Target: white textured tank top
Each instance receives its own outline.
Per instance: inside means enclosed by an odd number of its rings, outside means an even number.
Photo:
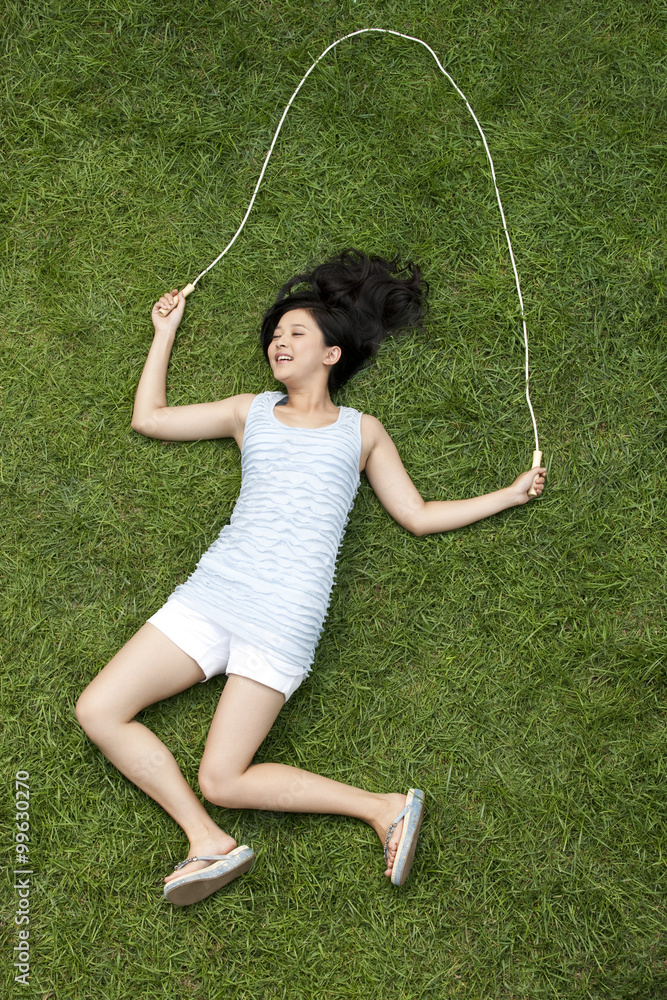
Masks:
[[[332,424],[318,429],[291,427],[279,422],[273,408],[286,397],[280,392],[265,392],[254,398],[247,415],[242,448],[242,486],[229,523],[202,557],[190,578],[173,592],[178,599],[252,644],[274,652],[293,665],[295,674],[309,671],[326,616],[335,575],[336,559],[360,481],[361,413],[349,407],[340,407],[338,419]]]

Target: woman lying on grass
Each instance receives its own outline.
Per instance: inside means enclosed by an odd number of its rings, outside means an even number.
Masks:
[[[174,290],[153,306],[154,339],[137,389],[132,425],[141,434],[167,441],[233,437],[242,451],[242,490],[230,520],[188,579],[94,679],[79,699],[76,716],[86,732],[116,767],[169,812],[189,839],[188,857],[165,881],[165,897],[177,906],[201,900],[251,867],[255,854],[216,825],[182,775],[170,751],[134,717],[144,708],[221,672],[228,675],[209,733],[199,772],[199,786],[206,800],[227,808],[325,813],[357,817],[372,826],[384,847],[385,873],[396,886],[404,883],[412,865],[423,808],[422,791],[373,793],[283,764],[251,762],[284,703],[308,675],[327,610],[339,546],[363,471],[390,516],[415,535],[451,530],[528,501],[528,491],[536,475],[536,493],[542,494],[545,469],[536,468],[519,476],[511,486],[474,499],[424,502],[408,476],[390,436],[375,417],[333,403],[330,395],[364,365],[391,331],[420,321],[426,289],[418,269],[348,251],[285,284],[262,322],[261,343],[274,375],[287,391],[243,394],[214,402],[168,407],[165,390],[168,361],[186,300]]]

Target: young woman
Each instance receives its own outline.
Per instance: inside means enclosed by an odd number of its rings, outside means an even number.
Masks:
[[[165,387],[168,362],[186,300],[176,291],[164,295],[153,308],[154,337],[136,394],[132,427],[143,435],[170,441],[233,437],[242,451],[242,488],[232,517],[190,576],[85,689],[77,704],[77,717],[84,730],[116,767],[162,806],[179,824],[189,841],[188,857],[165,881],[165,898],[179,906],[202,899],[251,867],[255,856],[216,824],[184,778],[165,744],[134,718],[142,709],[221,672],[227,679],[209,731],[199,773],[199,788],[208,801],[229,808],[326,813],[357,817],[372,826],[384,847],[385,875],[400,886],[410,872],[423,810],[422,791],[373,793],[281,763],[251,763],[281,708],[308,674],[328,606],[337,554],[362,471],[391,517],[415,535],[452,530],[529,500],[528,490],[536,476],[536,493],[543,492],[545,468],[524,472],[510,486],[473,499],[425,502],[411,481],[390,437],[376,417],[335,405],[330,396],[375,354],[381,341],[395,329],[420,322],[426,289],[417,268],[348,251],[287,282],[264,317],[260,339],[270,367],[286,392],[243,394],[214,402],[168,407]]]

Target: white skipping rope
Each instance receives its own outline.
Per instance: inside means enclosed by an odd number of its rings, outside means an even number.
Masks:
[[[512,266],[521,312],[525,350],[525,375],[526,397],[531,416],[535,437],[535,454],[539,454],[539,445],[537,427],[529,392],[529,346],[523,299],[515,259],[497,183],[495,170],[485,134],[465,95],[450,75],[444,68],[433,49],[421,39],[389,29],[379,28],[363,28],[345,35],[330,44],[311,65],[294,91],[280,119],[249,204],[241,223],[230,242],[208,267],[200,273],[194,281],[183,289],[184,295],[188,295],[195,287],[201,278],[217,264],[233,245],[244,227],[252,208],[276,142],[288,112],[305,81],[322,59],[334,48],[347,39],[366,33],[385,33],[418,43],[428,50],[435,60],[438,67],[464,101],[481,137],[487,156]],[[542,454],[536,461],[534,455],[533,466],[540,464]]]

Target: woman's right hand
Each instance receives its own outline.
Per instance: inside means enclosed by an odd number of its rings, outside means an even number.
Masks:
[[[167,333],[174,334],[180,323],[182,318],[185,306],[185,297],[175,289],[171,292],[165,293],[154,305],[151,313],[151,317],[154,327],[156,333]],[[160,309],[167,310],[169,314],[162,316],[159,311]],[[178,296],[177,304],[174,306],[175,301]]]

